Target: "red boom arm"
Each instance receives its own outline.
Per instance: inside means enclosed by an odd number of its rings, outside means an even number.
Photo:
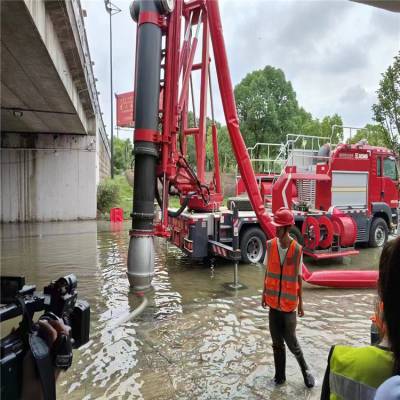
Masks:
[[[208,13],[211,37],[214,53],[217,74],[223,107],[228,130],[236,160],[252,206],[260,223],[268,238],[275,237],[275,229],[271,222],[271,218],[265,209],[248,153],[242,136],[239,129],[239,123],[230,75],[225,46],[219,9],[217,1],[208,1],[206,4]]]

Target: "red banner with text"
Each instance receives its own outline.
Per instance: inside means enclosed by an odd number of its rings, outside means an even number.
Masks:
[[[119,94],[115,94],[116,100],[116,104],[117,126],[122,127],[134,128],[134,91],[130,92],[127,92]],[[163,90],[161,90],[159,100],[159,111],[162,112],[163,98]]]
[[[117,126],[120,127],[125,127],[134,128],[134,91],[119,94],[115,94],[116,100],[116,104]]]

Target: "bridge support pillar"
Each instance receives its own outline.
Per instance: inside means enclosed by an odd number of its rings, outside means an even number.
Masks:
[[[10,134],[2,133],[1,142],[1,222],[19,222],[91,219],[96,218],[96,141],[94,136],[80,135],[57,135],[28,133],[24,134]]]

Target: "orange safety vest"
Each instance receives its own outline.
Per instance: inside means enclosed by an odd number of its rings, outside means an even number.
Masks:
[[[278,238],[267,241],[267,251],[266,274],[264,284],[264,301],[269,307],[286,312],[290,312],[296,309],[298,302],[298,284],[299,264],[302,250],[302,246],[298,244],[295,240],[291,240],[283,265],[281,265],[278,248]]]
[[[386,324],[384,318],[384,308],[383,301],[379,301],[379,302],[376,307],[376,310],[374,316],[369,319],[371,319],[373,323],[375,323],[379,331],[379,334],[381,338],[386,334]]]

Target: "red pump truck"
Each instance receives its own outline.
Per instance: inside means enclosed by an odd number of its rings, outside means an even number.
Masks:
[[[266,239],[275,236],[275,229],[271,222],[271,213],[282,204],[295,209],[305,243],[310,255],[319,257],[323,254],[338,256],[353,253],[356,239],[370,241],[371,232],[381,231],[386,241],[388,230],[397,225],[398,183],[397,170],[394,165],[393,175],[386,176],[393,158],[390,152],[368,146],[338,146],[328,155],[320,155],[321,160],[312,163],[307,171],[296,165],[294,153],[289,154],[281,172],[273,175],[271,189],[265,188],[266,182],[258,182],[240,130],[226,52],[217,0],[135,0],[131,6],[131,16],[137,24],[134,113],[135,117],[134,147],[135,157],[134,195],[128,259],[128,276],[131,286],[138,291],[150,287],[154,269],[154,236],[165,237],[196,260],[216,256],[248,262],[261,262],[264,256]],[[231,199],[226,207],[222,207],[223,196],[219,164],[217,129],[214,118],[210,63],[213,56],[225,119],[240,175],[251,206],[247,212],[241,209],[241,199]],[[213,145],[214,173],[211,181],[207,182],[205,173],[206,151],[206,120],[209,103],[212,119],[211,132]],[[352,270],[340,275],[341,286],[359,286],[376,284],[376,271],[357,282]],[[303,275],[310,283],[336,285],[336,276],[310,274],[303,266]],[[187,160],[187,143],[189,135],[193,137],[196,151],[196,166],[190,166]],[[179,196],[181,208],[172,210],[167,207],[172,195]],[[305,187],[315,187],[315,196],[307,203],[304,199]],[[154,198],[158,201],[161,210],[159,218],[155,218]],[[189,110],[193,113],[195,126],[191,128],[188,120]],[[347,199],[357,193],[357,204],[349,204]],[[356,215],[365,215],[364,221],[359,223]],[[194,74],[198,74],[198,85],[193,84]],[[199,94],[195,95],[194,86],[199,86]],[[381,236],[373,233],[376,242]],[[196,49],[201,48],[197,58]],[[381,181],[379,188],[374,184]]]
[[[389,233],[396,231],[398,223],[399,189],[399,177],[394,153],[386,148],[370,146],[364,141],[354,145],[344,144],[332,145],[329,138],[300,135],[287,135],[287,143],[275,157],[252,160],[267,166],[267,172],[257,173],[257,177],[266,206],[272,213],[283,206],[291,208],[295,215],[296,225],[291,233],[303,246],[306,254],[317,259],[357,254],[353,247],[355,243],[365,243],[372,247],[381,247],[387,241]],[[241,177],[237,176],[237,195],[244,193]],[[248,207],[245,198],[240,197],[235,200],[244,208]],[[281,172],[276,175],[270,166],[283,166]],[[304,149],[304,143],[316,144],[315,148]],[[252,147],[251,154],[255,147],[267,147],[271,144],[263,143]],[[282,154],[289,154],[286,159],[282,159]],[[263,153],[270,154],[269,150]]]

